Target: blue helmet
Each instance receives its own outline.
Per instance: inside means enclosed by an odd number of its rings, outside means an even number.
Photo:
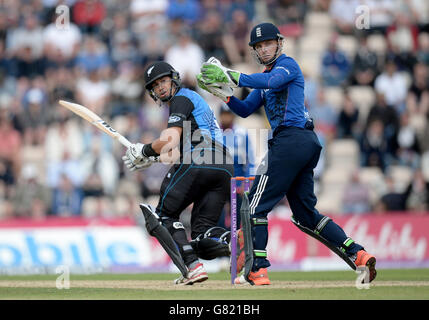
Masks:
[[[250,39],[249,46],[253,47],[256,43],[267,40],[275,40],[282,39],[284,38],[277,27],[274,24],[270,23],[262,23],[257,25],[252,29],[252,30],[250,34]]]

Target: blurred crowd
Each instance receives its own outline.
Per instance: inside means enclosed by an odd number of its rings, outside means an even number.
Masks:
[[[255,72],[261,69],[251,57],[248,45],[249,32],[253,25],[262,21],[273,21],[286,37],[285,51],[300,62],[306,78],[306,104],[315,121],[317,132],[326,149],[336,140],[352,140],[359,148],[359,168],[376,167],[382,172],[384,187],[377,199],[373,200],[369,187],[360,180],[359,170],[352,173],[341,197],[341,206],[336,213],[360,213],[391,210],[429,210],[428,202],[429,102],[428,76],[429,60],[429,4],[424,0],[303,0],[299,1],[283,0],[105,0],[7,0],[0,3],[0,219],[19,217],[42,219],[48,215],[96,217],[130,216],[137,212],[140,200],[156,204],[160,185],[169,166],[157,164],[142,172],[131,173],[123,169],[121,158],[125,150],[111,138],[56,103],[61,99],[74,101],[90,108],[133,142],[150,143],[165,128],[168,110],[158,107],[145,92],[142,71],[152,60],[165,60],[179,71],[184,86],[197,90],[195,79],[202,63],[212,56],[244,72]],[[320,42],[317,73],[305,63],[305,51],[300,45],[310,34],[308,27],[315,12],[327,18],[330,25],[325,42]],[[363,112],[349,90],[356,87],[370,88],[375,98],[367,113]],[[398,191],[389,170],[391,166],[405,166],[413,172],[410,184]],[[362,4],[371,9],[371,28],[362,30],[355,27],[356,7]],[[316,175],[319,192],[323,192],[323,177],[330,165],[329,153],[325,151]],[[336,107],[325,94],[331,87],[341,91],[341,102]],[[341,50],[338,39],[352,39],[356,44],[353,54]],[[387,43],[383,50],[373,51],[368,41],[371,37],[380,37]],[[221,101],[200,91],[217,113],[221,107]],[[266,126],[264,115],[261,110],[252,120]],[[249,91],[241,89],[235,92],[239,97],[244,98]],[[290,43],[295,43],[295,49],[288,52]]]

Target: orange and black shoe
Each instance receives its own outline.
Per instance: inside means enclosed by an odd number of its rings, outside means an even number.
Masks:
[[[376,278],[377,272],[375,267],[376,263],[376,257],[368,253],[364,250],[361,250],[356,253],[356,257],[355,261],[354,261],[357,267],[367,267],[369,271],[369,282],[371,282]]]
[[[241,284],[262,285],[271,285],[270,281],[268,277],[267,270],[266,268],[260,268],[258,271],[254,272],[250,272],[248,277],[246,280],[246,278],[243,274],[239,277],[238,277],[234,280],[234,284]]]
[[[244,239],[243,231],[240,229],[239,229],[237,235],[237,241],[238,245],[237,252],[237,262],[236,267],[237,273],[241,272],[244,267],[245,263],[244,241]]]

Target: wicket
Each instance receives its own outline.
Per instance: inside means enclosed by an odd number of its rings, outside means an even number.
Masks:
[[[244,188],[243,192],[250,191],[250,181],[255,179],[252,177],[242,177],[231,177],[231,200],[230,204],[231,208],[231,243],[230,241],[231,247],[231,284],[234,284],[234,280],[237,275],[237,187],[237,181],[244,181]]]

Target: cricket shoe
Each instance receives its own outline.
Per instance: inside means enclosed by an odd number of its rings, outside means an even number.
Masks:
[[[234,284],[241,284],[262,285],[271,285],[270,281],[268,277],[267,270],[266,268],[260,268],[258,271],[254,272],[250,272],[248,278],[245,277],[244,274],[241,275],[234,280]]]
[[[182,276],[174,281],[175,284],[182,285],[192,285],[197,282],[202,282],[208,279],[208,275],[202,263],[198,263],[194,268],[188,271],[186,279],[182,274]]]
[[[377,274],[377,272],[375,267],[376,263],[376,257],[368,253],[364,250],[361,250],[356,253],[356,257],[355,261],[354,261],[357,267],[367,267],[369,271],[369,282],[373,281]]]

